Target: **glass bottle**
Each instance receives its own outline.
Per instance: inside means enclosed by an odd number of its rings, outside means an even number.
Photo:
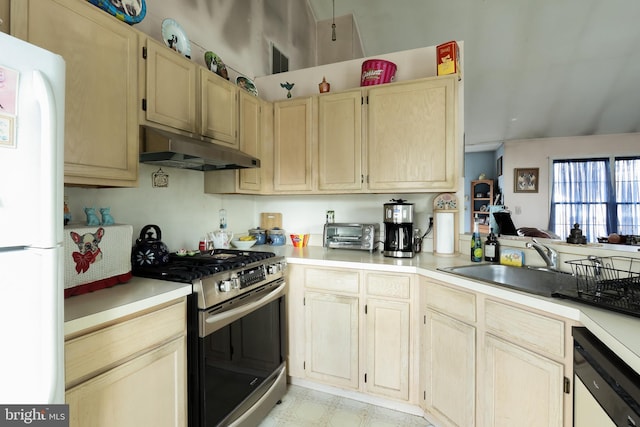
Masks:
[[[472,262],[481,262],[483,259],[483,255],[482,242],[480,236],[477,218],[474,221],[474,229],[473,234],[471,239],[470,258]]]
[[[223,230],[227,228],[227,213],[225,209],[223,208],[219,210],[219,223],[220,229],[224,229]]]
[[[493,232],[493,227],[491,230],[485,242],[484,251],[484,260],[490,262],[499,262],[499,243],[496,236]]]

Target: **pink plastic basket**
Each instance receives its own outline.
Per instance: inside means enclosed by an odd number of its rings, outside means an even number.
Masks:
[[[361,86],[366,86],[382,84],[391,82],[396,74],[397,65],[389,61],[377,59],[364,61],[362,65]]]

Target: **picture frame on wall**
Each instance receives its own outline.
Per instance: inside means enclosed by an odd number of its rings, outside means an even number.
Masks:
[[[539,168],[514,168],[514,193],[538,193],[539,184],[538,186],[539,179]]]
[[[497,172],[497,176],[502,176],[503,174],[503,158],[501,155],[497,160],[496,168]]]

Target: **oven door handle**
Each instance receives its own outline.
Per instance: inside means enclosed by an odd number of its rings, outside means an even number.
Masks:
[[[282,284],[261,298],[257,300],[222,313],[212,314],[205,319],[205,322],[209,324],[216,323],[235,316],[250,312],[255,308],[264,304],[275,298],[283,290],[286,284],[284,281]]]

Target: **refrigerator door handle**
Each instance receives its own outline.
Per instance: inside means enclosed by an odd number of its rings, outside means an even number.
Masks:
[[[37,101],[40,107],[41,128],[41,139],[40,164],[41,168],[40,175],[40,188],[47,188],[51,186],[50,182],[51,178],[56,176],[57,147],[56,135],[58,131],[57,126],[57,115],[54,92],[52,87],[46,76],[40,70],[33,70],[33,87]],[[44,191],[39,195],[43,198],[41,206],[57,206],[57,199],[64,196],[54,191]],[[41,220],[50,222],[44,230],[51,230],[52,236],[41,236],[50,241],[55,241],[55,232],[57,225],[58,215],[51,215]]]

